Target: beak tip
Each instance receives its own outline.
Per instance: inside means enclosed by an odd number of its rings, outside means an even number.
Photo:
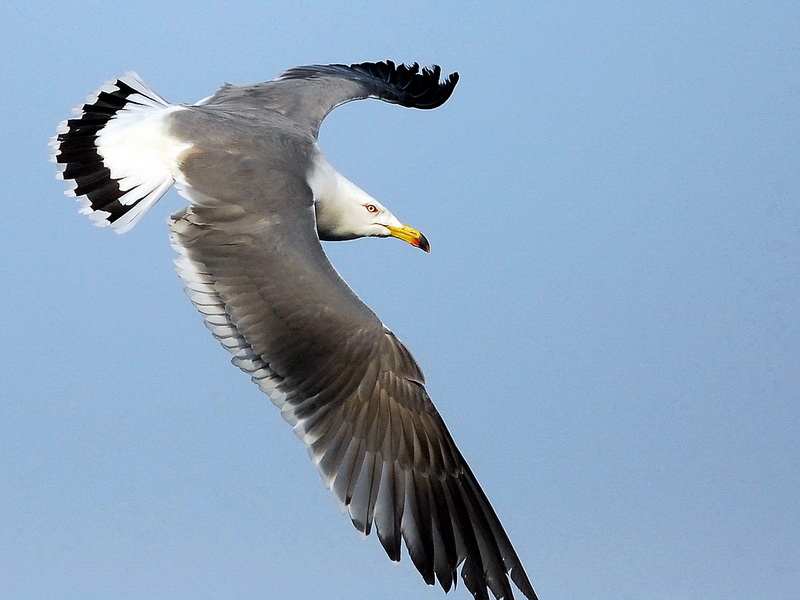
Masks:
[[[417,246],[422,250],[428,253],[430,253],[431,249],[430,244],[426,237],[424,235],[420,234],[420,235]]]

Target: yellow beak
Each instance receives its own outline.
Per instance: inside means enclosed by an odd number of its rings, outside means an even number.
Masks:
[[[395,237],[421,249],[426,252],[430,252],[430,245],[426,237],[418,231],[406,225],[402,225],[401,227],[395,227],[388,225],[384,225],[390,231],[390,236]]]

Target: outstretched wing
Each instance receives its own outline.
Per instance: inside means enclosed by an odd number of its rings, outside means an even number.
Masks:
[[[408,351],[336,273],[324,253],[316,233],[310,190],[304,181],[277,170],[254,173],[241,167],[247,159],[228,153],[207,159],[200,151],[188,158],[183,170],[193,174],[184,193],[195,201],[192,207],[174,216],[170,226],[174,245],[180,254],[177,264],[188,293],[216,338],[234,355],[233,362],[248,374],[280,409],[308,450],[338,502],[347,510],[355,526],[367,535],[373,527],[391,560],[399,561],[402,541],[427,584],[438,580],[446,591],[454,585],[458,566],[466,585],[475,598],[488,599],[488,589],[498,598],[513,598],[509,577],[529,600],[537,598],[496,515],[427,395],[421,370]],[[210,181],[225,181],[218,193],[236,194],[218,203]],[[290,216],[282,211],[278,219],[263,207],[297,207]],[[259,195],[258,214],[246,194],[248,188]],[[255,178],[240,184],[239,172]]]
[[[416,63],[409,66],[386,61],[373,63],[318,65],[295,67],[284,72],[275,80],[258,84],[241,86],[225,85],[213,96],[201,103],[205,105],[227,104],[233,107],[254,107],[274,110],[289,118],[316,138],[321,122],[330,111],[343,103],[364,98],[374,98],[412,108],[431,109],[440,106],[449,99],[458,81],[458,73],[453,73],[440,82],[441,69],[438,65],[422,68]]]

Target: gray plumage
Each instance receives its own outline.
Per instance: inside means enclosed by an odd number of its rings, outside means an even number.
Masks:
[[[223,86],[215,95],[195,105],[169,105],[132,74],[107,84],[80,109],[80,117],[62,123],[54,140],[55,158],[87,213],[98,223],[128,230],[173,182],[192,205],[170,218],[171,238],[179,256],[176,263],[189,295],[215,337],[234,355],[233,360],[274,402],[308,448],[325,481],[358,530],[368,535],[373,527],[391,560],[400,560],[402,539],[416,568],[429,585],[438,581],[446,592],[455,584],[458,566],[468,589],[476,599],[513,598],[509,577],[529,600],[537,598],[507,535],[425,390],[423,373],[407,349],[335,272],[323,250],[319,239],[349,239],[366,235],[394,236],[427,250],[427,240],[331,168],[315,143],[321,121],[335,106],[367,96],[415,108],[436,108],[448,99],[457,81],[457,73],[440,83],[440,70],[384,63],[298,67],[285,72],[277,80],[249,86]]]

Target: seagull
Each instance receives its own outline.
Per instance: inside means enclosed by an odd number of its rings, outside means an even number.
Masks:
[[[132,72],[108,81],[60,124],[50,144],[68,195],[77,196],[82,211],[96,223],[126,233],[173,185],[190,204],[168,219],[177,270],[189,296],[211,333],[233,356],[232,360],[278,407],[308,451],[340,507],[365,536],[373,529],[390,560],[400,561],[402,544],[427,585],[439,584],[446,593],[456,585],[458,569],[468,591],[478,600],[513,599],[511,581],[528,600],[538,599],[505,530],[426,392],[423,373],[409,351],[337,274],[319,242],[393,236],[427,252],[431,247],[422,233],[400,222],[389,210],[334,169],[316,144],[322,120],[337,106],[354,100],[373,98],[410,108],[433,109],[447,102],[459,80],[456,72],[442,79],[440,66],[425,67],[387,62],[291,67],[270,82],[239,86],[224,84],[215,94],[192,105],[168,103]]]

